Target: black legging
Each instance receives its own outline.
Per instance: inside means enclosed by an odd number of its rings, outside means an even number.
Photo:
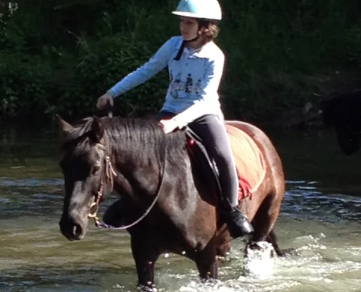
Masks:
[[[215,115],[206,115],[199,118],[188,125],[203,141],[208,153],[214,160],[218,169],[220,183],[224,197],[228,199],[232,207],[238,206],[238,178],[228,136],[223,122]],[[157,116],[157,120],[173,118],[175,114],[168,112],[160,112]]]

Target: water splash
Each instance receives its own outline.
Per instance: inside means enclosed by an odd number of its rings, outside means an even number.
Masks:
[[[244,275],[248,277],[259,279],[266,279],[271,277],[273,273],[274,262],[273,257],[274,259],[275,252],[273,246],[267,242],[263,241],[261,242],[256,242],[251,244],[247,246],[246,251],[246,255],[244,259]]]

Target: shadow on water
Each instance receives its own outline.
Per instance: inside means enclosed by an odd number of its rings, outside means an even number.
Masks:
[[[243,244],[235,240],[228,262],[221,264],[220,275],[222,281],[211,287],[199,283],[195,266],[189,261],[175,255],[163,255],[157,266],[158,291],[342,291],[361,290],[361,247],[359,243],[361,208],[361,182],[358,167],[361,161],[361,153],[348,158],[340,152],[333,133],[325,131],[306,132],[275,132],[270,135],[281,155],[287,179],[287,191],[276,228],[282,247],[297,247],[302,257],[274,260],[274,275],[269,279],[263,280],[241,277]],[[59,155],[56,130],[52,126],[41,129],[8,129],[0,132],[0,291],[135,291],[136,275],[134,263],[131,255],[128,234],[124,232],[97,230],[90,222],[86,238],[78,242],[68,242],[59,232],[58,223],[62,209],[63,180],[58,165]],[[100,213],[116,198],[110,198],[101,208]]]
[[[317,182],[318,188],[323,194],[333,194],[338,191],[343,194],[361,196],[361,188],[359,166],[361,163],[361,152],[355,154],[351,156],[344,155],[340,150],[336,139],[336,135],[333,130],[317,130],[317,131],[277,133],[272,136],[283,161],[287,180],[295,180],[312,181]]]
[[[55,127],[47,125],[39,128],[29,128],[25,126],[17,126],[5,128],[1,128],[0,133],[0,157],[1,161],[0,172],[0,177],[6,177],[23,179],[24,178],[33,178],[37,179],[44,178],[61,178],[58,166],[58,136]]]

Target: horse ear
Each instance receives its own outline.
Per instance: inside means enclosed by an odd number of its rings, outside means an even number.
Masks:
[[[59,127],[59,130],[61,137],[66,137],[74,128],[74,127],[65,121],[58,115],[56,113],[55,118],[55,119]]]
[[[91,130],[90,137],[93,142],[98,143],[100,142],[104,135],[104,126],[101,119],[97,117],[93,117],[93,121],[91,126]]]

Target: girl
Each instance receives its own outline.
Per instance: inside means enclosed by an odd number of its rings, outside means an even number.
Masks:
[[[219,171],[219,177],[225,204],[222,207],[224,216],[230,232],[233,238],[242,237],[249,239],[253,232],[253,228],[246,216],[238,210],[238,180],[235,166],[227,134],[219,101],[218,90],[223,71],[225,57],[222,51],[213,41],[217,36],[219,31],[217,23],[222,17],[221,9],[217,0],[181,0],[173,14],[180,16],[180,28],[181,36],[173,37],[166,42],[147,63],[128,75],[110,89],[98,99],[97,107],[102,110],[108,103],[112,105],[114,98],[147,81],[165,67],[168,66],[170,79],[170,83],[167,93],[165,102],[159,114],[159,122],[165,133],[169,133],[178,128],[180,129],[187,125],[201,138],[208,152],[215,162]]]

